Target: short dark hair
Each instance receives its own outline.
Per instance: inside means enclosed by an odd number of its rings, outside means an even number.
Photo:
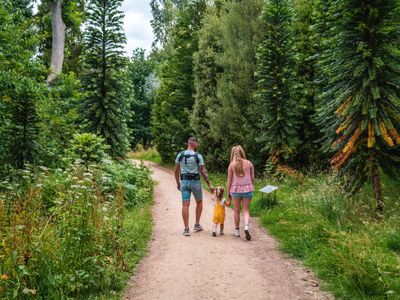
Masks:
[[[188,139],[188,143],[194,142],[198,143],[198,141],[196,137],[191,137]]]

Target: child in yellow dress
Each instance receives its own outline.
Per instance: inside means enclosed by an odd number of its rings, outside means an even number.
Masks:
[[[229,207],[231,205],[231,201],[224,198],[223,199],[224,193],[224,188],[222,187],[217,187],[213,196],[212,200],[215,201],[214,209],[213,222],[214,223],[212,236],[216,237],[217,236],[216,231],[217,231],[218,223],[220,226],[220,235],[223,235],[225,215],[225,207]]]

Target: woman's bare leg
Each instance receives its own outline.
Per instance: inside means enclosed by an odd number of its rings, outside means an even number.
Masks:
[[[234,218],[235,228],[238,229],[240,224],[240,215],[241,203],[241,199],[239,198],[233,198],[234,210]]]
[[[243,199],[243,213],[245,226],[247,225],[248,227],[250,219],[249,209],[252,199],[253,198],[245,198],[247,199]]]

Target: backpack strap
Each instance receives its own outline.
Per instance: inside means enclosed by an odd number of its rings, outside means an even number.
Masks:
[[[198,168],[199,166],[200,161],[199,157],[199,153],[195,152],[193,155],[189,154],[185,154],[185,151],[183,151],[180,153],[179,160],[180,164],[183,160],[184,158],[185,160],[185,164],[187,164],[187,158],[190,157],[194,157]]]

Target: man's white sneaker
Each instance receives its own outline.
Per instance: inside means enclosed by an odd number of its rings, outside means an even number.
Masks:
[[[185,236],[190,236],[190,233],[189,228],[185,228],[183,234]]]
[[[240,233],[239,229],[235,229],[233,233],[233,236],[236,237],[240,237]]]

